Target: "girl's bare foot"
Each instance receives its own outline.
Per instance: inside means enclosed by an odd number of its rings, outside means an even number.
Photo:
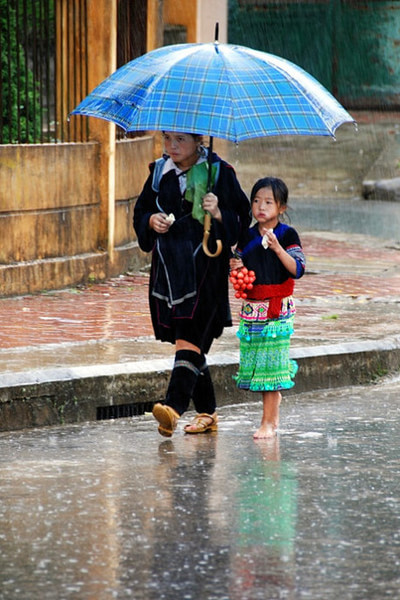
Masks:
[[[263,411],[260,428],[253,435],[253,439],[269,439],[275,437],[279,422],[279,408],[282,397],[280,392],[276,391],[263,391]]]
[[[276,436],[276,427],[275,427],[270,423],[268,423],[264,425],[261,425],[259,429],[253,434],[253,438],[256,439],[268,439],[272,438]]]

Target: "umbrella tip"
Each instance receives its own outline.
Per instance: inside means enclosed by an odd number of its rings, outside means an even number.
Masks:
[[[215,40],[213,41],[218,42],[219,34],[219,22],[216,22],[215,27]]]

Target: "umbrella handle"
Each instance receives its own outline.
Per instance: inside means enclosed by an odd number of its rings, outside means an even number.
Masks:
[[[202,247],[205,254],[210,257],[217,257],[221,253],[222,249],[222,242],[218,239],[216,240],[217,248],[215,253],[210,252],[207,245],[210,234],[211,222],[211,217],[209,213],[206,213],[204,219],[204,232],[202,244]]]

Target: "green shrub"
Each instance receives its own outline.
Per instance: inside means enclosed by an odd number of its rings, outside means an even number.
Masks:
[[[43,8],[42,3],[35,0],[0,0],[0,46],[1,68],[0,93],[0,143],[30,143],[41,141],[41,124],[42,120],[39,83],[35,79],[27,57],[28,46],[33,42],[32,35],[32,20],[42,18]]]

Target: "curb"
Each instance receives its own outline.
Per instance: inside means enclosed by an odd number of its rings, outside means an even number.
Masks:
[[[39,369],[2,375],[0,386],[0,431],[8,431],[71,423],[135,416],[150,411],[154,403],[163,399],[173,361],[169,358],[125,363],[79,367]],[[321,389],[344,387],[369,383],[388,373],[400,370],[400,335],[381,340],[294,348],[290,354],[299,364],[295,387],[284,394],[290,395]],[[239,355],[236,351],[228,354],[213,354],[208,360],[220,406],[259,400],[261,395],[238,390],[231,379],[237,371]]]

